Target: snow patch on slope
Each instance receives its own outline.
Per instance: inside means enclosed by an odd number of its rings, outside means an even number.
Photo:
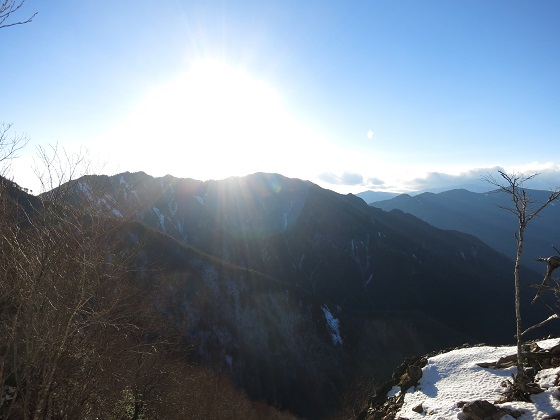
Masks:
[[[88,200],[93,201],[93,196],[91,188],[87,182],[79,182],[78,184],[81,191],[85,194],[88,199]]]
[[[364,290],[367,290],[368,285],[372,282],[373,278],[373,274],[370,274],[370,275],[364,285]]]
[[[200,204],[204,206],[204,198],[198,195],[194,195],[194,196]]]
[[[335,318],[326,305],[325,304],[322,308],[327,324],[331,334],[332,341],[334,345],[341,345],[342,347],[343,342],[340,333],[339,319]]]
[[[165,227],[165,223],[164,225],[165,220],[165,216],[157,207],[153,207],[153,211],[155,212],[158,217],[160,226],[162,231],[165,232],[166,232]]]
[[[294,202],[290,201],[290,205],[288,209],[283,213],[283,229],[284,231],[287,230],[288,226],[288,216],[293,207],[293,203]]]

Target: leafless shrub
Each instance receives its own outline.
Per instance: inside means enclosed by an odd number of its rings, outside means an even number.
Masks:
[[[5,176],[10,166],[11,161],[18,156],[18,152],[25,147],[29,140],[27,136],[24,134],[11,133],[12,124],[0,123],[0,176]]]

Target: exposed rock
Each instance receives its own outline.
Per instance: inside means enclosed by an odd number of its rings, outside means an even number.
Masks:
[[[412,357],[406,358],[403,363],[395,369],[391,380],[376,389],[374,395],[371,397],[369,407],[358,416],[359,419],[370,420],[393,419],[401,408],[404,401],[404,396],[406,392],[410,387],[418,385],[422,375],[422,369],[427,363],[427,357]],[[400,387],[400,392],[391,397],[387,397],[388,393],[396,386]],[[417,408],[419,413],[423,412],[423,408],[420,404]]]
[[[498,420],[502,418],[506,413],[502,411],[497,407],[493,404],[487,401],[483,400],[474,401],[466,403],[462,406],[462,410],[465,415],[467,420]]]
[[[424,410],[422,403],[412,408],[412,410],[420,414],[420,412],[421,414]]]
[[[398,385],[400,386],[402,392],[406,392],[406,390],[413,386],[417,385],[422,375],[422,367],[415,365],[410,365],[405,373],[401,377]]]
[[[521,417],[522,413],[518,410],[511,410],[498,407],[488,401],[482,400],[475,401],[469,402],[462,404],[462,410],[466,417],[465,420],[501,420],[504,416],[509,415],[515,418]]]

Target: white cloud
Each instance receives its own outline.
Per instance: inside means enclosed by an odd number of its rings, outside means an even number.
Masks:
[[[373,178],[368,178],[367,183],[369,185],[379,187],[383,186],[385,183],[384,181],[378,178],[372,177]]]
[[[515,168],[508,169],[508,173],[517,172],[527,175],[536,174],[538,175],[526,184],[528,188],[546,190],[551,190],[560,188],[560,165],[549,162],[544,164],[536,163],[531,163]]]
[[[457,188],[464,188],[476,192],[485,192],[496,188],[484,179],[490,175],[497,179],[499,176],[497,171],[503,171],[507,173],[537,174],[539,175],[527,183],[524,187],[545,190],[555,189],[560,187],[560,166],[551,164],[535,164],[525,165],[521,168],[505,168],[498,166],[486,168],[478,168],[462,172],[458,174],[452,174],[441,172],[429,172],[426,176],[404,181],[402,186],[408,191],[432,191],[434,192]]]
[[[362,185],[364,184],[364,180],[362,175],[358,173],[345,172],[340,175],[335,174],[331,172],[327,172],[319,175],[318,178],[323,181],[329,184],[338,185],[344,185],[351,186]]]

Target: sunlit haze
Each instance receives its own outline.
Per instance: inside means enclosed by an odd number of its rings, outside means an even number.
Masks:
[[[327,140],[314,133],[287,111],[280,94],[264,82],[252,77],[242,69],[229,66],[221,61],[207,60],[197,60],[182,74],[159,86],[153,87],[125,118],[90,144],[88,148],[102,154],[106,151],[117,154],[131,160],[130,170],[144,170],[149,167],[155,174],[178,173],[195,179],[218,179],[262,171],[311,178],[321,167],[313,162],[314,151],[326,146]],[[132,139],[134,146],[127,142],[120,142],[124,138]]]
[[[560,186],[560,161],[555,151],[560,139],[560,3],[555,0],[532,2],[517,0],[451,2],[428,0],[341,2],[230,2],[165,0],[157,3],[145,1],[91,2],[27,0],[16,17],[23,19],[38,11],[31,23],[0,29],[2,91],[0,122],[12,123],[12,133],[28,135],[30,142],[13,164],[11,176],[22,186],[38,189],[31,167],[37,146],[57,145],[70,152],[86,150],[91,161],[101,162],[104,174],[141,170],[153,176],[167,175],[205,180],[263,172],[274,172],[311,181],[340,193],[370,190],[404,192],[481,185],[481,177],[496,170],[541,172],[537,189]]]

